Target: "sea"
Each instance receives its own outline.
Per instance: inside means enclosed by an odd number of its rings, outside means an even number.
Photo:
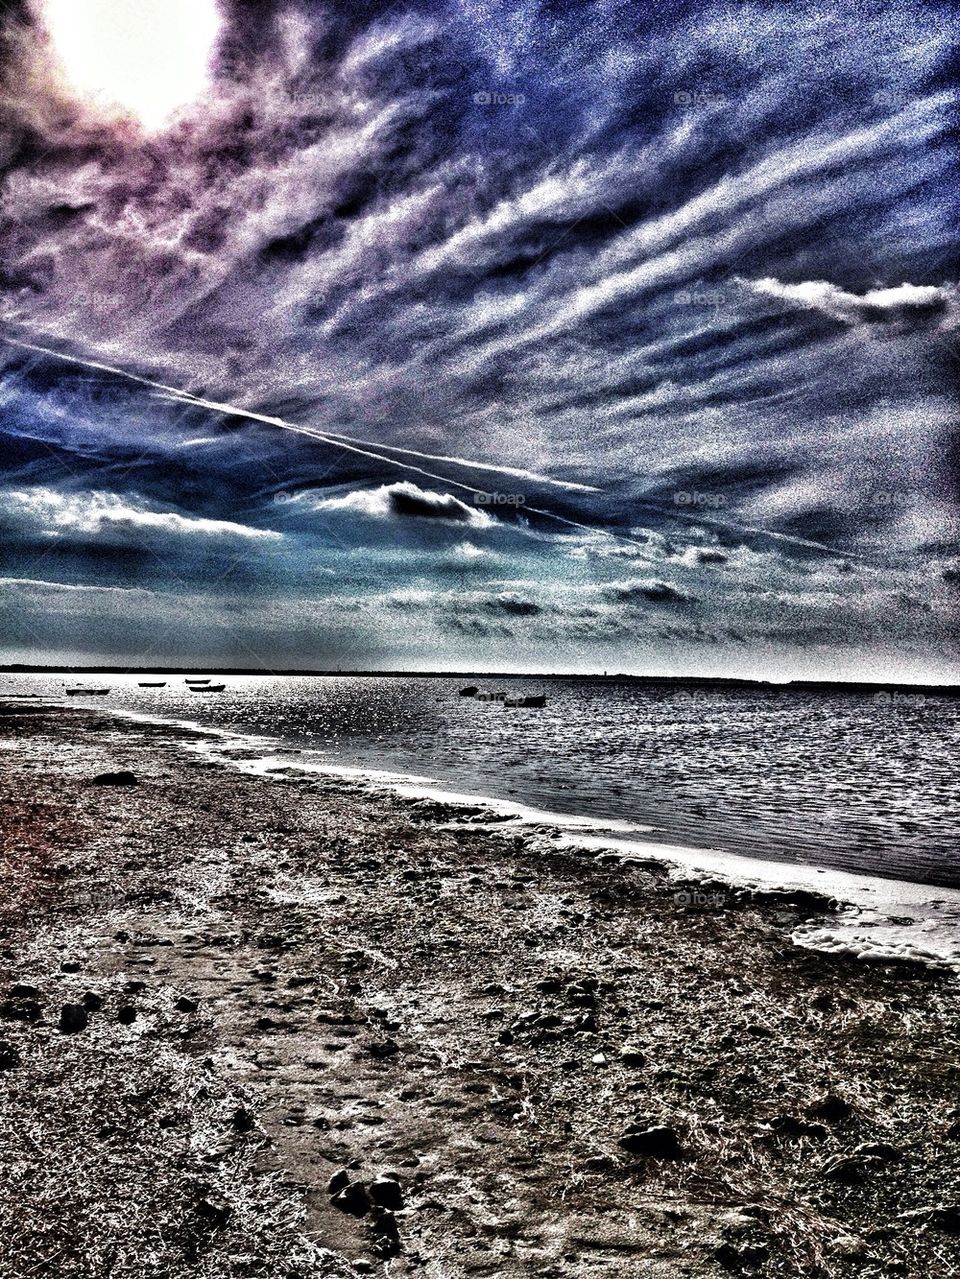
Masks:
[[[532,710],[460,695],[465,678],[363,675],[210,677],[226,685],[224,692],[195,693],[179,675],[29,675],[0,676],[0,693],[35,692],[70,704],[207,729],[221,754],[269,765],[352,773],[385,784],[489,802],[526,820],[548,817],[582,839],[673,848],[691,863],[820,886],[825,880],[849,898],[857,880],[915,914],[914,926],[937,932],[915,903],[937,901],[960,921],[960,700],[900,691],[807,689],[787,685],[709,686],[559,676],[472,678],[484,690],[509,696],[546,693],[546,706]],[[109,687],[107,697],[65,696],[66,687]],[[163,688],[140,688],[140,679],[165,679]]]

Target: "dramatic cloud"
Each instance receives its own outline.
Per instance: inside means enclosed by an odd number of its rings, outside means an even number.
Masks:
[[[70,89],[29,2],[4,12],[0,98],[0,335],[16,339],[0,365],[0,521],[11,576],[150,591],[142,625],[116,596],[76,597],[89,614],[69,638],[76,651],[140,651],[161,633],[193,655],[284,651],[286,664],[512,664],[699,670],[794,671],[944,672],[953,662],[960,527],[955,439],[958,281],[954,54],[960,19],[947,4],[800,0],[788,7],[603,2],[534,7],[524,0],[361,6],[311,0],[224,1],[206,92],[144,129]],[[68,651],[34,599],[7,610],[24,624],[3,651],[24,657],[46,637]]]
[[[374,490],[360,490],[337,497],[322,498],[315,501],[314,509],[321,512],[346,511],[377,519],[409,518],[434,520],[485,527],[493,523],[489,515],[481,510],[472,508],[451,495],[424,490],[409,481],[382,486]]]
[[[955,286],[916,285],[905,283],[895,287],[872,289],[861,295],[853,294],[825,281],[814,281],[789,284],[770,278],[744,282],[754,292],[817,310],[847,323],[920,323],[933,320],[954,325],[957,321],[960,292]]]
[[[132,500],[107,492],[86,492],[65,494],[43,486],[34,489],[12,490],[0,497],[0,507],[10,515],[20,515],[53,536],[74,532],[93,535],[148,532],[187,538],[257,540],[277,541],[282,537],[281,533],[226,521],[184,516],[174,511],[158,511],[135,505]]]

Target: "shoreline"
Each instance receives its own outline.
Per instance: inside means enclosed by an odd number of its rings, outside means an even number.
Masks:
[[[298,771],[258,776],[207,755],[199,734],[89,709],[5,705],[0,716],[5,803],[4,1042],[19,1063],[0,1072],[7,1131],[42,1132],[46,1172],[30,1158],[0,1249],[8,1275],[95,1274],[90,1257],[109,1244],[118,1274],[144,1277],[144,1220],[116,1224],[104,1204],[134,1184],[162,1224],[156,1275],[544,1275],[773,1276],[933,1273],[960,1260],[949,1207],[960,1193],[960,1130],[947,1102],[959,1034],[957,983],[917,962],[869,963],[794,946],[795,929],[822,924],[823,894],[748,890],[690,873],[678,877],[654,856],[585,850],[551,829],[502,821],[490,809],[445,798],[387,793],[367,780]],[[105,1079],[115,1099],[141,1096],[140,1073],[167,1070],[165,1102],[113,1124],[85,1125]],[[63,1221],[49,1221],[43,1197],[55,1175],[74,1186]],[[96,1005],[80,1033],[60,1033],[58,1011],[91,995]],[[6,1186],[25,1160],[0,1141],[0,1176]],[[100,772],[132,771],[131,785],[91,785]],[[67,1173],[80,1158],[86,1192]],[[355,1207],[333,1202],[347,1187]]]
[[[892,877],[882,877],[805,863],[761,859],[719,848],[680,845],[649,838],[654,828],[625,819],[612,819],[540,809],[508,798],[459,791],[434,778],[376,768],[297,758],[322,752],[287,745],[279,738],[106,706],[97,712],[189,733],[201,754],[265,779],[281,772],[339,778],[372,787],[375,792],[490,812],[505,828],[547,830],[573,850],[629,862],[632,858],[658,862],[679,879],[695,874],[722,881],[729,886],[763,893],[802,892],[822,899],[825,915],[831,916],[831,927],[808,927],[795,933],[794,940],[809,949],[848,954],[869,962],[904,959],[960,972],[960,889]]]

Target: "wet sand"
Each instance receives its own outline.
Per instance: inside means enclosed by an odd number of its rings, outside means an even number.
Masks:
[[[871,963],[798,949],[790,932],[824,917],[826,902],[811,893],[754,892],[696,878],[678,884],[663,863],[571,850],[547,826],[518,834],[485,810],[377,792],[363,781],[279,773],[263,779],[203,759],[188,749],[192,734],[85,710],[9,702],[0,714],[3,777],[0,1035],[0,1268],[5,1275],[132,1276],[492,1275],[501,1276],[928,1276],[960,1272],[960,1125],[956,978],[913,963]],[[127,769],[133,784],[93,782]]]

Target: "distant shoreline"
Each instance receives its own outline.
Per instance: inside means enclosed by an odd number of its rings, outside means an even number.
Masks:
[[[635,675],[619,673],[574,674],[539,672],[436,671],[242,668],[219,666],[128,666],[116,664],[93,666],[74,666],[13,664],[0,666],[0,675],[37,674],[157,675],[184,676],[191,674],[226,676],[349,677],[506,680],[511,679],[540,680],[575,680],[587,682],[647,685],[691,686],[699,688],[745,688],[808,692],[813,691],[850,693],[903,692],[928,696],[960,697],[960,683],[946,685],[879,681],[799,680],[778,681],[740,677],[673,675]]]

